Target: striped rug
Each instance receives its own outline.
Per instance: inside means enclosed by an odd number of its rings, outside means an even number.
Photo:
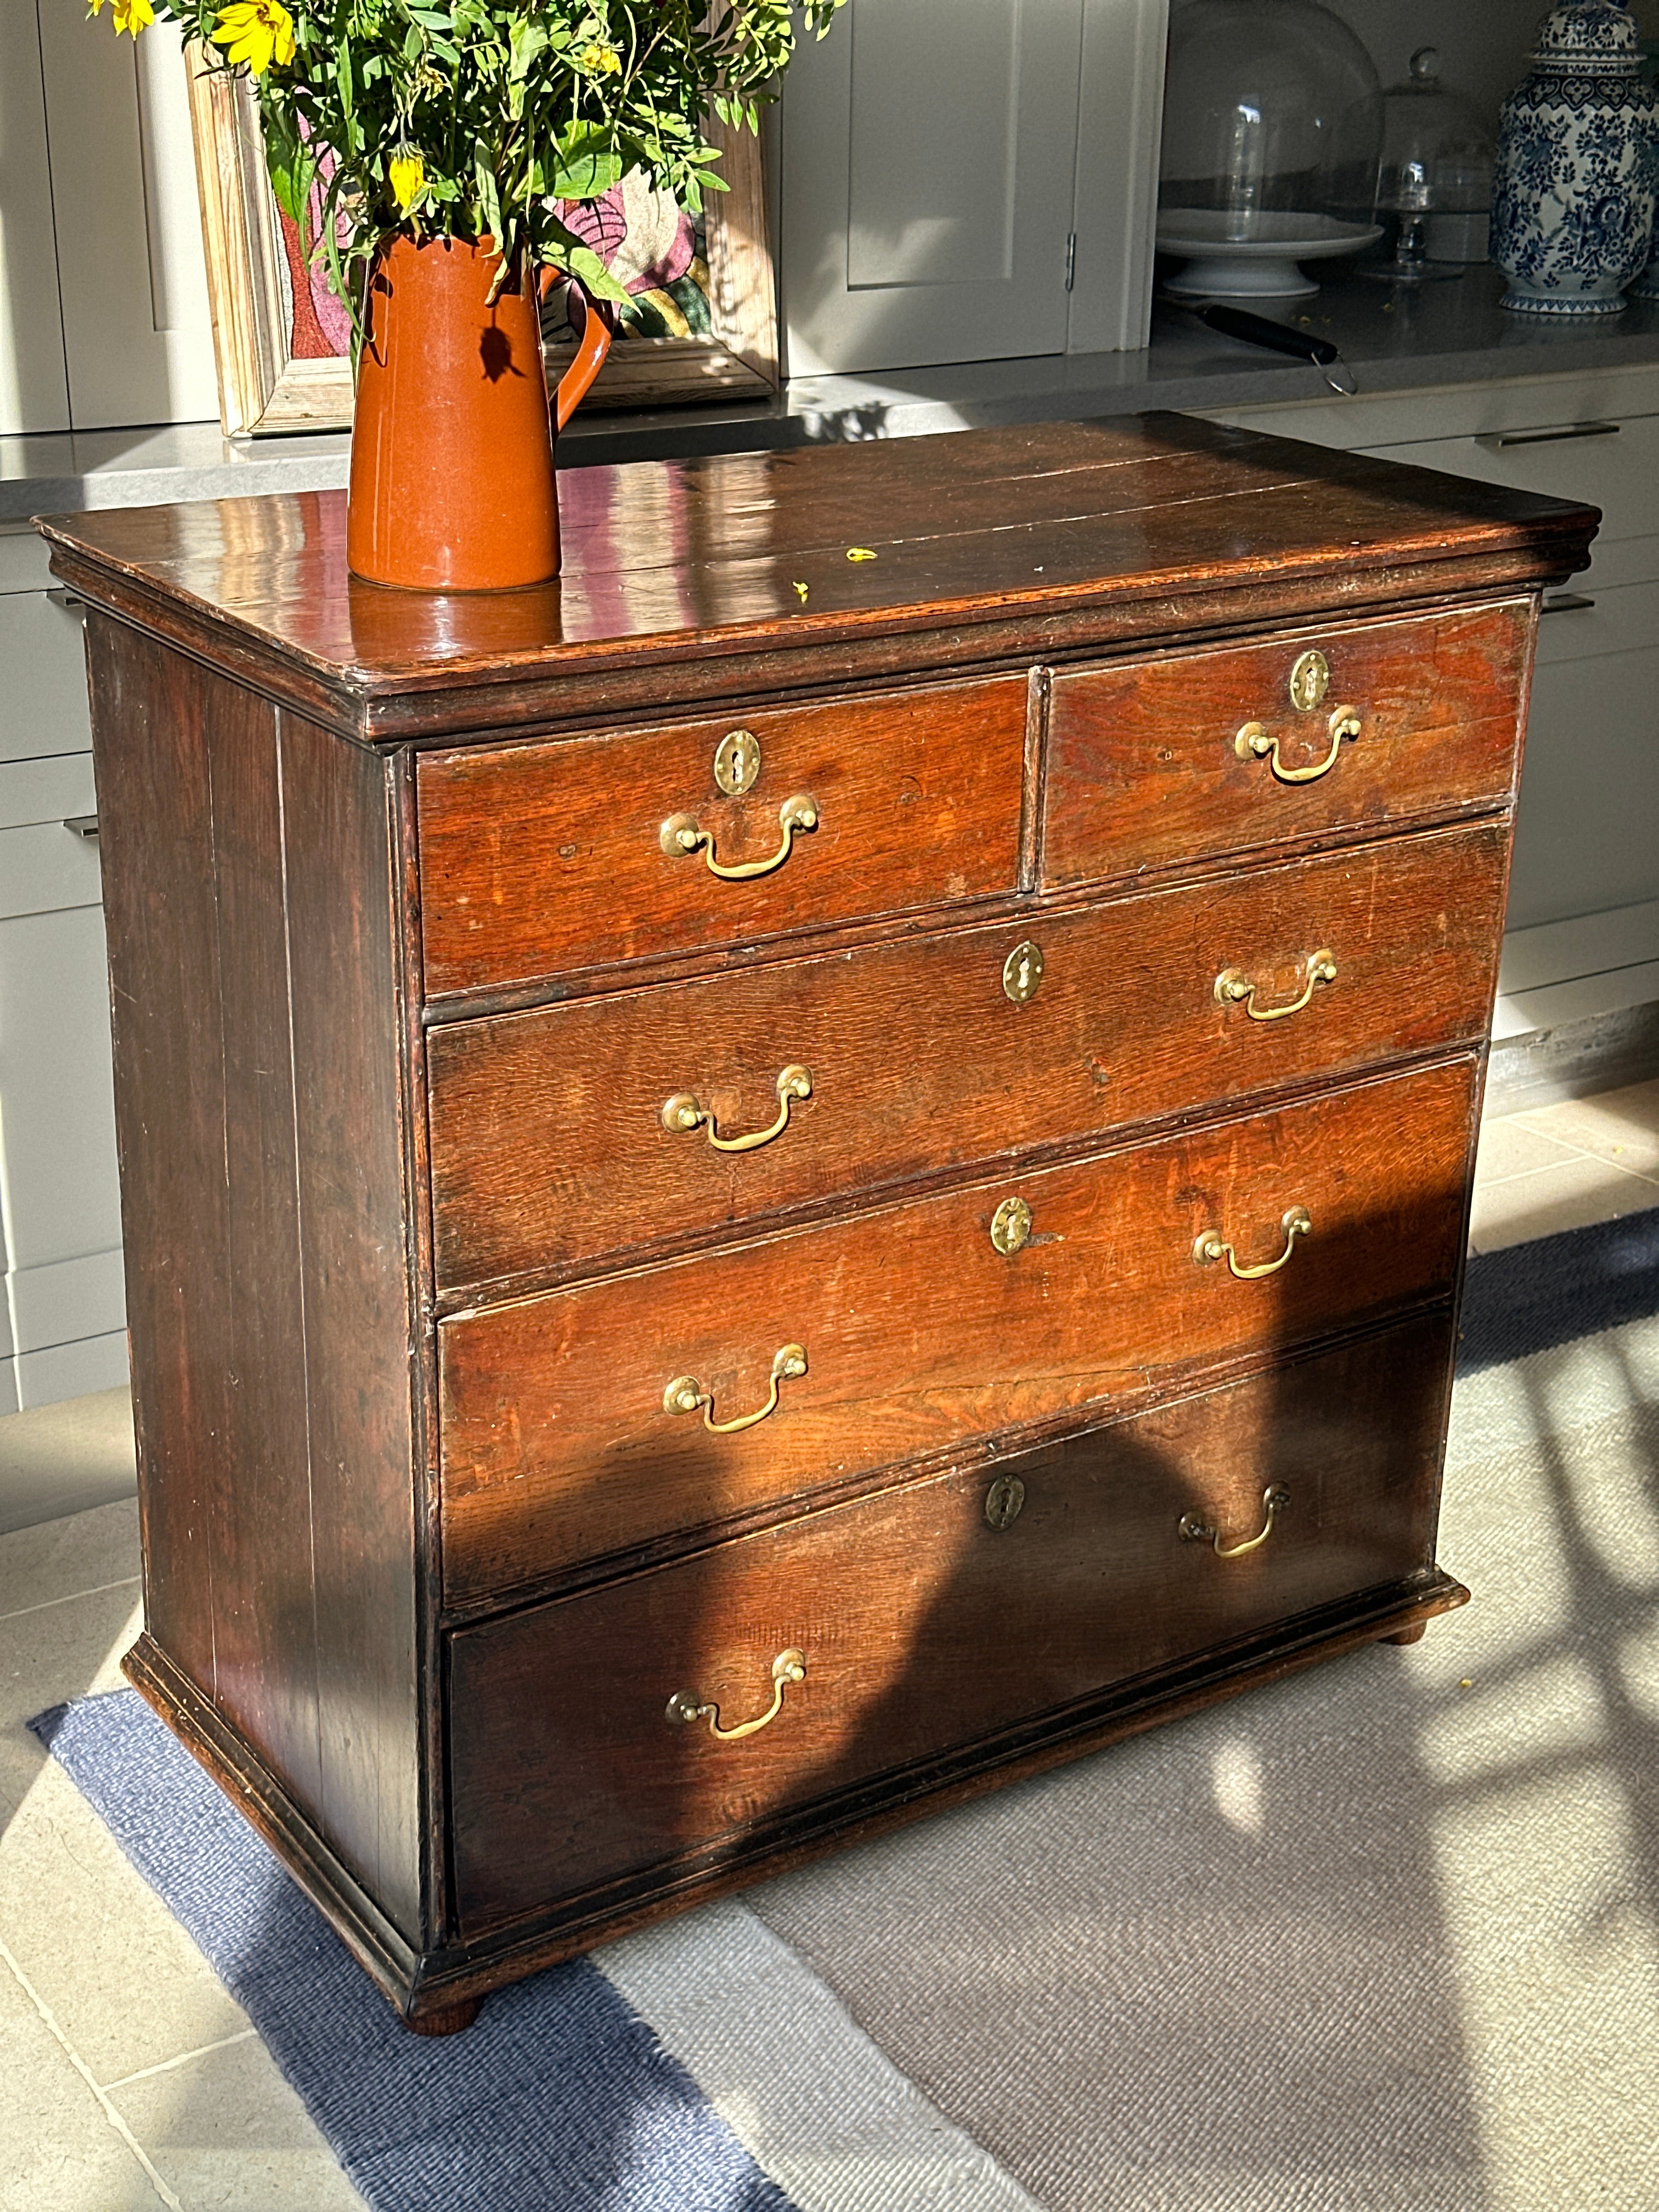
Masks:
[[[1473,1264],[1440,1550],[1476,1597],[1413,1648],[1375,1647],[640,1935],[494,1996],[467,2034],[435,2043],[409,2036],[252,1832],[131,1692],[86,1699],[40,1717],[39,1731],[238,1997],[375,2212],[1650,2212],[1659,2192],[1659,1212],[1492,1255]]]

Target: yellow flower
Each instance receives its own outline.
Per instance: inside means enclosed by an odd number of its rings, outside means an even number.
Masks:
[[[136,40],[140,31],[149,27],[155,19],[151,0],[113,0],[112,13],[113,27],[118,36],[125,30]]]
[[[257,78],[275,62],[285,65],[294,58],[293,20],[281,0],[234,0],[218,14],[211,40],[227,50],[227,58],[231,64],[246,64]],[[126,4],[149,7],[149,0],[125,0]]]
[[[622,58],[618,50],[605,42],[593,40],[580,50],[577,58],[580,68],[586,73],[594,76],[619,73],[622,68]]]
[[[423,161],[418,154],[405,151],[393,156],[388,166],[388,179],[392,194],[400,210],[407,211],[423,189],[424,177]]]

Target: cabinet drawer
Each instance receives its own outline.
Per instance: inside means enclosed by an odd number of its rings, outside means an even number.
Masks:
[[[1506,832],[1483,825],[1256,872],[1222,884],[1140,895],[1082,912],[929,934],[835,955],[437,1029],[428,1038],[436,1272],[446,1289],[661,1250],[814,1200],[1324,1076],[1481,1034],[1488,1015],[1502,910]],[[704,1126],[667,1127],[664,1113],[674,1098],[693,1098],[726,1144],[783,1122],[772,1140],[746,1152],[717,1151]],[[1023,1005],[1017,994],[1022,945],[1041,952],[1041,981]],[[1248,1000],[1217,997],[1223,973],[1257,990]],[[1328,952],[1334,979],[1315,983],[1313,960]],[[803,1069],[811,1093],[790,1096],[789,1069]]]
[[[1056,675],[1051,711],[1044,878],[1052,885],[1109,878],[1182,862],[1507,800],[1512,790],[1533,616],[1532,602],[1516,600],[1492,607]],[[1329,682],[1315,706],[1292,704],[1291,675],[1310,650],[1325,656]]]
[[[1659,466],[1659,415],[1633,416],[1611,422],[1600,419],[1592,404],[1582,416],[1561,422],[1358,449],[1390,462],[1408,464],[1462,477],[1592,504],[1602,509],[1599,538],[1607,541],[1649,533],[1654,526],[1649,488]]]
[[[15,760],[89,750],[91,744],[83,623],[78,609],[61,605],[41,591],[0,593],[0,665],[7,672],[0,696],[0,760]]]
[[[1019,864],[1027,679],[1012,677],[508,750],[449,752],[421,761],[417,778],[426,989],[435,995],[672,951],[711,946],[1012,889]],[[730,881],[711,872],[709,855],[723,868],[784,858],[767,873]],[[799,798],[814,824],[791,830],[782,818]],[[718,777],[750,787],[729,796]],[[739,732],[750,744],[721,750]]]
[[[1449,1368],[1449,1325],[1443,1315],[1047,1449],[821,1511],[619,1584],[456,1634],[449,1644],[455,1874],[461,1924],[467,1932],[692,1850],[742,1851],[793,1808],[988,1737],[974,1763],[992,1765],[1025,1739],[997,1736],[1112,1686],[1428,1567]],[[716,1705],[723,1728],[759,1717],[773,1701],[773,1661],[793,1648],[805,1664],[769,1725],[738,1741],[715,1741],[707,1721],[671,1722],[671,1698]],[[1230,1559],[1181,1526],[1189,1515],[1231,1547],[1261,1531],[1268,1488],[1283,1492],[1267,1542]]]
[[[574,1562],[726,1519],[858,1474],[1144,1389],[1187,1366],[1300,1341],[1449,1286],[1462,1249],[1474,1060],[1329,1094],[1313,1102],[562,1291],[455,1316],[439,1326],[444,1577],[447,1602],[475,1601]],[[1241,1267],[1289,1257],[1278,1272],[1241,1281],[1227,1261],[1195,1259],[1195,1240],[1209,1234],[1232,1243]],[[1029,1241],[1007,1236],[1009,1205],[1028,1210]],[[772,1411],[732,1433],[713,1433],[706,1423],[741,1421],[769,1403]],[[1299,1206],[1312,1224],[1299,1237],[1286,1224]]]

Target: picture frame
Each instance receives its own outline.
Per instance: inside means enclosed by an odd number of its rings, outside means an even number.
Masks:
[[[257,100],[249,78],[214,65],[198,46],[187,51],[190,100],[222,427],[228,436],[255,436],[345,428],[352,420],[353,389],[343,315],[275,200],[267,175]],[[684,337],[629,334],[614,344],[588,404],[623,409],[679,405],[702,399],[769,396],[779,383],[776,292],[761,142],[710,117],[703,125],[708,142],[720,148],[729,191],[708,196],[702,231],[709,331]],[[559,347],[549,344],[549,381],[560,374]]]

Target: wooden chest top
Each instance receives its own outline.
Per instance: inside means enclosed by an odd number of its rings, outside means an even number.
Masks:
[[[1563,502],[1165,414],[571,471],[560,479],[567,566],[557,583],[507,593],[428,596],[357,582],[344,568],[344,495],[319,493],[97,514],[43,525],[64,580],[346,737],[386,742],[583,722],[871,678],[1047,658],[1180,634],[1187,641],[1267,621],[1486,591],[1583,566],[1591,512]]]

